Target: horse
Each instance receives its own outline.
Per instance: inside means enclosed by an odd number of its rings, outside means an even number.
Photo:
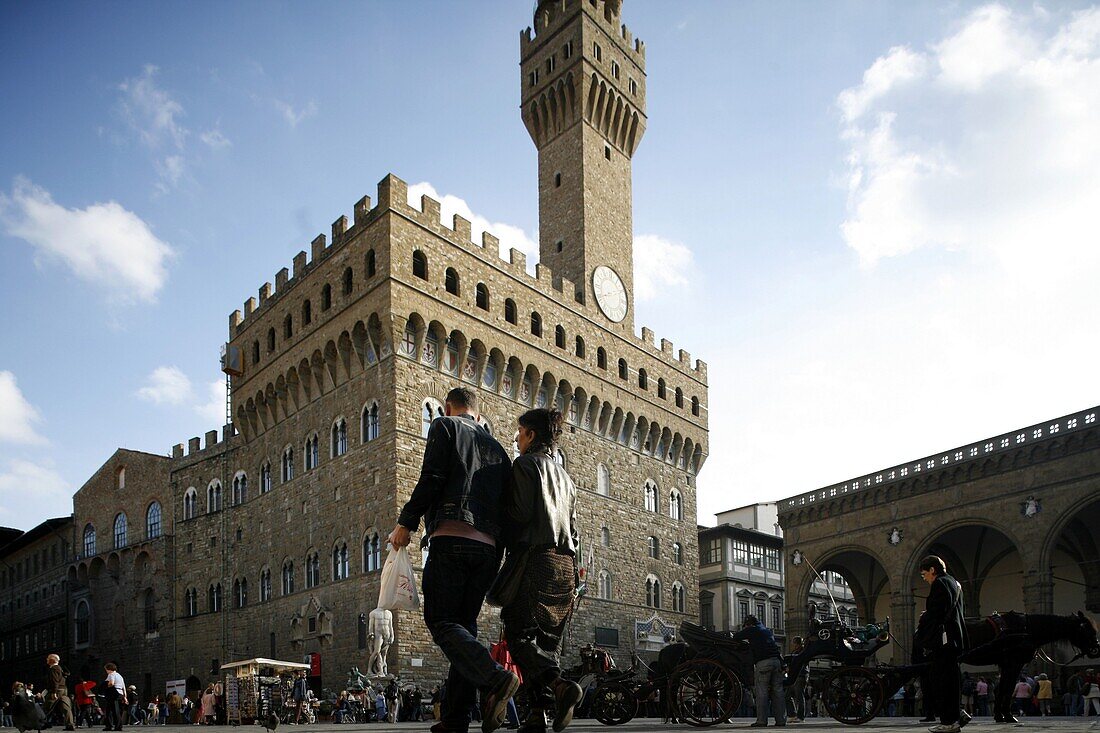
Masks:
[[[1001,674],[995,692],[994,717],[997,722],[1016,723],[1017,719],[1012,714],[1010,708],[1013,689],[1025,664],[1034,658],[1039,647],[1053,642],[1069,642],[1078,652],[1077,657],[1100,658],[1097,624],[1080,612],[1067,616],[1009,612],[978,619],[967,619],[965,623],[969,639],[969,649],[958,658],[961,663],[980,666],[996,664]]]

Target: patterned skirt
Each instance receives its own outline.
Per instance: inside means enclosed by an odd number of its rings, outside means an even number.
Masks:
[[[528,557],[520,592],[514,603],[507,608],[504,616],[516,619],[531,619],[543,633],[559,634],[573,611],[575,582],[574,559],[571,555],[558,553],[552,550],[531,551]]]

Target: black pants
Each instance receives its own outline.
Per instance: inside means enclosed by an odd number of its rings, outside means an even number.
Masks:
[[[122,713],[121,696],[116,693],[118,691],[108,690],[105,701],[105,729],[114,730],[122,730]]]
[[[936,712],[942,724],[951,724],[959,721],[961,686],[961,674],[958,661],[958,652],[951,643],[931,652],[931,666],[929,672],[935,691],[934,703]]]
[[[477,621],[485,596],[495,577],[500,563],[500,556],[496,548],[475,540],[447,536],[431,539],[429,558],[423,574],[422,583],[425,622],[433,639],[451,663],[441,708],[441,722],[450,729],[466,730],[470,720],[469,711],[476,702],[478,689],[486,689],[499,682],[503,670],[490,656],[488,651],[477,639]]]
[[[548,550],[533,552],[528,557],[523,580],[516,600],[501,610],[501,617],[509,651],[521,672],[531,708],[549,709],[554,704],[549,685],[560,676],[559,650],[563,633],[571,611],[575,582],[573,557]]]

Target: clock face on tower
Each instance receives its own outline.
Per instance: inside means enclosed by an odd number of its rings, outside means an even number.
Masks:
[[[595,268],[592,275],[592,283],[597,303],[604,314],[612,321],[617,323],[622,321],[625,317],[627,312],[627,296],[625,288],[618,274],[609,267],[601,265]]]

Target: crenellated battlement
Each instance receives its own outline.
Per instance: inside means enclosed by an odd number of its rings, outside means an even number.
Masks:
[[[629,28],[621,22],[622,0],[541,0],[536,8],[533,21],[533,27],[528,27],[520,33],[521,49],[521,58],[526,58],[528,51],[539,44],[540,37],[545,38],[577,14],[583,12],[604,28],[608,35],[618,40],[623,50],[634,55],[634,61],[644,69],[645,45],[640,39],[635,39]]]
[[[546,265],[538,263],[533,274],[528,271],[526,254],[512,247],[505,257],[501,255],[498,237],[483,231],[479,243],[472,241],[472,223],[456,214],[448,225],[442,221],[442,204],[427,195],[420,196],[417,206],[410,202],[407,183],[390,173],[377,184],[377,204],[371,209],[371,197],[365,196],[355,204],[354,223],[349,224],[347,216],[339,216],[332,225],[332,243],[321,233],[311,242],[311,256],[307,262],[305,250],[294,255],[291,271],[283,267],[275,276],[275,288],[267,281],[258,289],[258,298],[252,297],[244,302],[243,311],[235,310],[229,315],[230,339],[235,338],[272,307],[304,276],[386,211],[392,211],[413,221],[443,239],[493,266],[508,272],[515,279],[527,283],[561,306],[595,320],[601,317],[595,304],[580,302],[580,288],[571,280],[557,275]],[[675,356],[672,342],[662,339],[660,348],[655,343],[653,333],[646,327],[640,336],[634,336],[634,343],[650,354],[701,380],[706,381],[706,364],[699,359],[692,363],[690,354],[682,350]]]

